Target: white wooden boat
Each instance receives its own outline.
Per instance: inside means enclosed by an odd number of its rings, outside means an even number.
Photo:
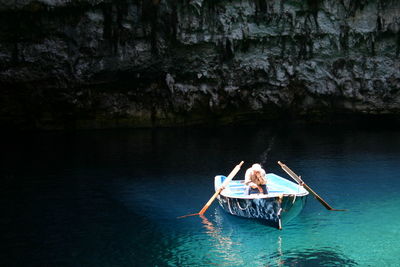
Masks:
[[[227,212],[237,216],[259,220],[268,225],[281,229],[283,224],[289,221],[300,213],[304,206],[309,192],[301,186],[277,175],[272,173],[266,174],[268,194],[252,194],[248,195],[246,192],[246,187],[243,180],[231,180],[226,187],[222,190],[218,196],[218,200],[221,207]],[[218,174],[214,181],[216,191],[220,188],[227,177]]]

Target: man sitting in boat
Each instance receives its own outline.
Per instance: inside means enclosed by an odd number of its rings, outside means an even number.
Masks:
[[[262,165],[255,163],[257,164],[253,164],[251,168],[247,169],[246,173],[245,174],[245,185],[247,185],[248,186],[246,190],[249,194],[255,194],[259,193],[264,194],[268,194],[268,191],[266,185],[267,181],[265,175],[266,177],[266,173],[265,170],[260,166]]]

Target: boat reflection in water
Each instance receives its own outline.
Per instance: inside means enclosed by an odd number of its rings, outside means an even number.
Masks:
[[[298,215],[305,205],[308,193],[303,187],[270,172],[266,177],[268,181],[268,194],[246,194],[246,187],[243,180],[235,180],[230,182],[226,188],[222,190],[218,198],[220,206],[227,212],[233,215],[247,218],[256,219],[275,228],[282,229],[282,225]],[[216,192],[220,188],[226,177],[221,175],[215,177],[214,183]]]
[[[215,241],[214,248],[214,252],[219,252],[225,263],[229,262],[230,266],[248,266],[250,262],[252,266],[357,266],[357,262],[340,252],[340,249],[332,247],[324,247],[314,248],[300,247],[288,248],[288,244],[284,245],[284,237],[276,231],[268,231],[260,241],[260,236],[254,234],[261,229],[253,224],[240,224],[239,220],[229,223],[220,212],[216,211],[212,220],[204,216],[200,216],[207,235],[211,237]],[[219,265],[220,261],[209,261],[214,265]],[[229,232],[224,232],[227,227]],[[244,231],[247,235],[243,236]]]

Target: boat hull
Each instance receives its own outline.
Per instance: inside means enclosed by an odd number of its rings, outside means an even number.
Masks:
[[[228,213],[233,215],[252,219],[256,219],[267,225],[280,229],[282,229],[282,225],[286,223],[298,215],[306,204],[307,196],[309,194],[281,194],[273,193],[266,195],[252,195],[237,197],[231,197],[228,195],[223,193],[218,196],[219,205]],[[220,182],[216,181],[216,187]]]
[[[226,197],[220,195],[218,199],[220,206],[227,212],[233,215],[253,219],[257,219],[266,224],[275,228],[282,229],[282,225],[295,217],[300,213],[306,202],[306,196],[302,197],[288,196],[272,198],[243,199]]]

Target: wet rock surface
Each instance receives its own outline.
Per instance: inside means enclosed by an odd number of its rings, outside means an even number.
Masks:
[[[0,123],[6,127],[52,129],[167,126],[202,124],[224,124],[281,118],[283,114],[291,119],[326,120],[335,115],[349,116],[362,114],[398,116],[400,109],[400,74],[399,70],[400,36],[400,3],[396,1],[361,0],[357,1],[298,1],[246,0],[238,1],[184,0],[62,1],[0,0]]]

